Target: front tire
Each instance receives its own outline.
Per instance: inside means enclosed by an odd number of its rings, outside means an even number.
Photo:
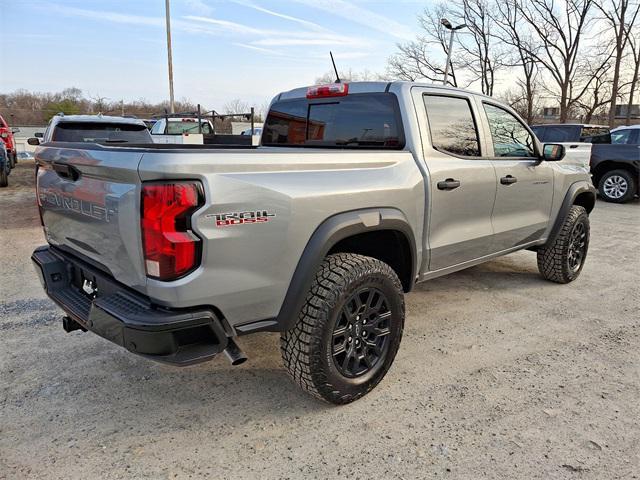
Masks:
[[[636,183],[632,174],[626,170],[619,169],[606,172],[601,178],[598,185],[598,190],[603,200],[614,203],[624,203],[631,200],[635,194],[636,190]]]
[[[396,274],[390,266],[376,259],[360,255],[343,253],[327,256],[317,273],[295,326],[281,335],[281,351],[285,367],[296,383],[312,395],[335,404],[350,403],[371,391],[383,378],[392,364],[400,344],[403,330],[405,310],[402,286]]]
[[[590,230],[589,217],[584,207],[573,204],[559,231],[551,243],[539,248],[537,252],[537,260],[539,271],[544,278],[557,283],[565,284],[577,279],[584,265],[586,258],[589,244]]]

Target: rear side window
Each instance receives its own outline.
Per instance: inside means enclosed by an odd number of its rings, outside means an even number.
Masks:
[[[465,98],[431,95],[424,95],[424,101],[427,113],[433,147],[437,150],[458,155],[475,157],[480,156],[479,140],[476,126],[469,101]]]
[[[115,143],[152,143],[151,136],[145,125],[108,123],[90,122],[61,122],[55,127],[53,135],[52,141],[63,142]]]
[[[263,128],[262,145],[279,146],[331,147],[356,148],[399,149],[404,148],[404,140],[397,99],[392,93],[371,93],[369,94],[356,94],[319,100],[297,99],[277,102],[272,105]]]
[[[485,103],[484,108],[486,113],[494,149],[494,155],[497,157],[514,157],[518,158],[525,157],[535,157],[534,137],[514,115],[506,110],[497,106]]]

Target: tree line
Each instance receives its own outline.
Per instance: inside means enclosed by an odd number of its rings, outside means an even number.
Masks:
[[[99,95],[87,95],[79,88],[68,88],[58,92],[31,92],[24,90],[20,90],[10,93],[0,93],[0,112],[11,125],[45,125],[55,114],[62,113],[67,115],[80,114],[127,115],[143,119],[151,118],[155,115],[161,115],[170,108],[167,101],[154,103],[142,99],[133,101],[111,100]],[[238,99],[234,99],[224,104],[220,113],[227,114],[248,113],[252,107],[248,103]],[[183,99],[175,102],[175,112],[196,112],[197,104],[187,99]],[[261,109],[266,108],[262,104],[256,112],[255,121],[260,121]],[[202,113],[212,110],[201,106]]]

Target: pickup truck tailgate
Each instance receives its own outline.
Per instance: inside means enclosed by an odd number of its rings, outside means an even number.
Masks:
[[[137,167],[143,154],[133,149],[120,156],[97,145],[89,147],[85,144],[76,148],[69,144],[63,148],[47,146],[36,151],[37,173],[37,195],[46,237],[50,244],[78,256],[111,274],[117,280],[133,287],[144,288],[146,283],[140,234],[140,180]]]

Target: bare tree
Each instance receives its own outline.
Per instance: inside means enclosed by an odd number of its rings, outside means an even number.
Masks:
[[[503,49],[498,46],[495,38],[491,33],[495,23],[495,16],[488,0],[457,0],[455,13],[466,26],[466,30],[461,31],[461,35],[465,35],[464,39],[459,42],[462,52],[460,60],[462,67],[470,73],[470,83],[480,82],[482,93],[493,96],[496,79],[496,72],[504,66],[503,62],[505,55]]]
[[[252,107],[248,103],[240,99],[236,98],[226,103],[223,107],[224,113],[229,114],[235,114],[248,113]]]
[[[631,52],[631,60],[633,65],[632,72],[632,77],[630,83],[628,102],[626,116],[626,125],[630,125],[631,121],[631,111],[637,86],[640,79],[640,28],[634,30],[629,37],[629,44]]]
[[[424,34],[419,36],[415,41],[398,45],[399,52],[389,58],[387,72],[390,77],[411,81],[425,79],[433,82],[442,81],[445,71],[446,58],[448,54],[449,31],[441,25],[441,19],[453,14],[452,10],[443,2],[430,9],[426,9],[418,18],[419,22]],[[454,86],[458,86],[456,74],[457,63],[452,59],[449,71],[449,76],[447,83]]]
[[[580,64],[582,52],[580,48],[586,30],[590,27],[594,0],[563,0],[564,7],[561,12],[556,7],[554,0],[516,0],[514,4],[518,10],[524,27],[530,29],[540,49],[527,49],[528,54],[545,69],[558,91],[561,122],[566,122],[571,108],[588,90],[590,83],[589,79],[583,75]]]
[[[339,71],[340,79],[342,81],[367,81],[384,80],[383,76],[366,69],[362,71],[355,71],[350,68],[346,71]],[[324,84],[333,83],[336,79],[336,73],[332,70],[315,79],[315,84]]]
[[[538,53],[540,46],[534,43],[528,29],[523,28],[518,7],[517,0],[507,0],[503,2],[497,2],[493,15],[496,28],[491,33],[509,49],[511,54],[503,61],[507,66],[520,67],[524,76],[516,81],[523,94],[523,98],[518,102],[519,106],[524,102],[527,106],[520,111],[529,124],[533,123],[535,115],[535,100],[538,88],[538,71],[536,62],[533,52]]]
[[[640,3],[627,0],[609,0],[605,3],[596,2],[595,4],[607,21],[613,32],[614,36],[614,55],[615,59],[614,63],[613,76],[608,119],[609,126],[613,128],[615,121],[615,114],[617,99],[619,92],[620,74],[623,57],[629,39],[630,33],[637,18],[640,10]]]
[[[592,80],[586,94],[575,102],[576,106],[583,114],[583,119],[584,123],[591,123],[594,116],[598,115],[610,101],[613,88],[613,83],[610,71],[610,65],[611,55],[606,53],[601,53],[599,56],[595,55],[591,62],[591,67],[587,74]]]

